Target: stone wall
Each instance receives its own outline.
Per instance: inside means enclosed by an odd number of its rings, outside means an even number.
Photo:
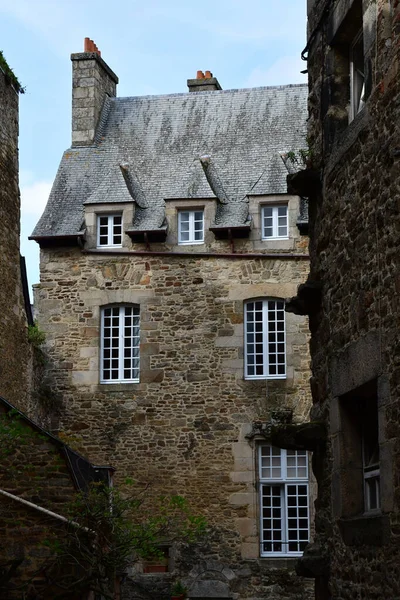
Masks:
[[[297,582],[294,570],[294,559],[259,559],[258,503],[255,451],[259,438],[248,439],[254,420],[268,422],[274,409],[284,407],[292,409],[296,423],[306,420],[310,407],[307,322],[304,317],[287,314],[287,378],[279,380],[243,380],[243,313],[245,300],[257,297],[287,297],[294,294],[298,284],[304,281],[309,268],[305,241],[298,234],[283,258],[275,251],[276,255],[236,257],[227,253],[229,242],[216,242],[220,255],[175,254],[164,250],[163,255],[134,251],[132,246],[114,253],[75,249],[41,249],[41,282],[35,293],[40,325],[47,334],[48,370],[54,389],[62,395],[64,404],[59,428],[75,437],[77,446],[96,464],[111,464],[117,467],[116,480],[121,483],[127,475],[150,484],[153,493],[179,493],[187,497],[194,511],[206,516],[211,532],[206,547],[179,554],[172,572],[164,575],[141,575],[143,588],[157,589],[157,597],[163,598],[171,578],[182,577],[191,589],[192,597],[200,597],[193,587],[196,581],[209,582],[207,596],[221,584],[221,597],[306,599],[312,597],[312,584]],[[137,303],[141,308],[141,357],[140,384],[99,384],[100,308],[113,303]],[[139,587],[134,586],[126,597],[140,598]],[[291,256],[295,246],[298,257]]]
[[[20,202],[18,180],[18,93],[0,69],[0,248],[0,281],[0,394],[22,409],[28,406],[28,392],[31,375],[31,349],[27,337],[27,327],[20,273],[19,235],[20,231]]]
[[[72,115],[72,146],[85,146],[93,143],[106,96],[115,97],[118,78],[101,58],[98,52],[84,52],[71,55],[73,70]]]
[[[400,386],[399,345],[399,256],[397,251],[400,227],[399,212],[399,120],[400,86],[399,82],[400,2],[373,1],[349,2],[322,1],[309,3],[309,133],[315,168],[321,170],[322,190],[310,189],[310,230],[311,280],[322,283],[322,301],[320,311],[310,318],[312,367],[313,420],[324,420],[329,430],[327,449],[321,448],[314,460],[319,486],[316,521],[318,543],[313,547],[323,567],[329,555],[331,577],[328,586],[327,569],[316,567],[318,599],[366,597],[371,600],[399,597],[400,591],[396,573],[400,559],[398,546],[399,502],[398,473],[400,468],[398,411]],[[342,434],[349,426],[345,412],[354,397],[360,397],[364,385],[376,388],[381,480],[381,509],[373,515],[355,511],[349,519],[343,507],[354,499],[354,490],[343,488],[350,461]],[[351,40],[347,35],[362,25],[366,71],[370,92],[365,106],[350,123],[343,99],[349,88],[349,73],[344,73],[343,52]],[[336,87],[339,80],[342,87],[340,96]]]
[[[61,515],[66,516],[66,507],[75,494],[75,487],[65,460],[61,456],[59,448],[22,418],[11,420],[0,407],[0,456],[2,468],[0,472],[0,489]],[[19,600],[23,597],[53,598],[43,570],[51,556],[50,549],[43,544],[47,540],[52,540],[63,535],[64,524],[54,517],[22,504],[14,499],[0,493],[0,596],[9,600]],[[8,579],[4,574],[8,572],[13,575]]]

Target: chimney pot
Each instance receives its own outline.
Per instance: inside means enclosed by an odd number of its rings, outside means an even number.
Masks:
[[[196,79],[191,79],[187,80],[187,84],[190,92],[195,92],[216,91],[222,89],[217,79],[213,76],[212,72],[207,70],[204,74],[200,69],[197,73]]]
[[[84,40],[84,52],[87,53],[96,53],[100,56],[101,56],[101,52],[99,51],[97,46],[94,42],[94,41],[87,37],[85,37]]]

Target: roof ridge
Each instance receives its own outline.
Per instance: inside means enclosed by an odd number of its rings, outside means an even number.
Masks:
[[[141,98],[139,99],[155,98],[178,97],[186,96],[190,98],[195,98],[201,96],[211,95],[211,96],[228,94],[234,92],[254,91],[277,90],[285,90],[293,88],[304,88],[308,90],[308,83],[301,83],[299,84],[287,84],[272,86],[265,86],[237,88],[233,88],[221,90],[212,90],[193,93],[187,92],[181,92],[165,94],[154,94],[131,96],[123,96],[110,98],[111,101],[120,101]]]

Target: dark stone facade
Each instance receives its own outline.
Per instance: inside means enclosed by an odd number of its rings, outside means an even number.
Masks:
[[[27,325],[20,271],[19,237],[20,229],[20,205],[18,181],[18,92],[0,69],[0,241],[0,333],[0,394],[22,409],[26,409],[28,404],[28,393],[31,377],[32,354],[27,335]]]
[[[319,484],[316,518],[316,540],[300,563],[298,571],[316,576],[318,600],[361,598],[372,600],[400,597],[398,567],[400,558],[398,540],[400,515],[398,477],[400,466],[399,433],[400,352],[399,333],[399,293],[400,289],[398,244],[400,228],[399,110],[400,102],[400,3],[368,0],[358,1],[313,0],[308,2],[309,140],[314,171],[320,171],[320,186],[309,185],[311,270],[309,282],[321,290],[320,308],[310,312],[313,405],[311,419],[325,424],[328,432],[327,442],[321,442],[314,454],[314,470]],[[361,444],[369,428],[375,427],[379,446],[380,502],[373,510],[367,493],[365,452],[363,461]],[[356,39],[363,41],[363,103],[351,115],[352,91],[357,93],[352,66],[352,49]]]

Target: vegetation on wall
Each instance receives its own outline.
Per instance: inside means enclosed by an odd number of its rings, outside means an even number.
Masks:
[[[186,500],[180,495],[156,496],[149,485],[140,485],[130,479],[126,479],[122,490],[102,483],[91,483],[87,491],[76,493],[71,490],[72,500],[67,498],[55,511],[68,519],[66,525],[50,518],[46,527],[42,529],[40,547],[37,540],[31,546],[26,527],[14,521],[13,527],[25,527],[25,533],[21,534],[22,546],[16,547],[14,552],[4,548],[0,552],[0,597],[16,598],[67,599],[92,591],[106,600],[114,598],[117,583],[128,569],[140,560],[162,559],[166,547],[176,542],[192,543],[199,541],[206,529],[205,518],[192,513]],[[0,478],[0,487],[46,508],[48,499],[53,495],[53,487],[66,467],[57,449],[43,444],[48,438],[27,425],[18,411],[11,410],[0,415],[0,462],[6,467]],[[32,551],[32,556],[41,557],[34,573],[23,574]],[[9,523],[9,515],[2,514],[1,524]]]
[[[7,81],[12,84],[16,91],[20,93],[25,93],[25,88],[21,84],[11,68],[8,64],[4,56],[2,51],[0,49],[0,68],[3,72],[5,76]]]
[[[88,492],[79,494],[69,507],[70,522],[64,539],[46,543],[53,549],[56,559],[51,568],[46,571],[54,586],[60,589],[60,594],[53,597],[64,598],[67,590],[84,593],[90,590],[109,600],[114,599],[116,582],[123,577],[127,569],[140,559],[149,559],[163,556],[161,545],[170,545],[176,541],[189,543],[197,541],[206,531],[205,517],[193,515],[186,500],[180,495],[152,497],[148,487],[138,491],[134,481],[127,481],[128,492],[123,493],[114,487],[109,487],[103,484],[92,484]]]
[[[29,325],[28,328],[28,341],[35,347],[39,347],[44,344],[46,337],[44,332],[39,329],[37,322],[36,321],[33,325]]]

